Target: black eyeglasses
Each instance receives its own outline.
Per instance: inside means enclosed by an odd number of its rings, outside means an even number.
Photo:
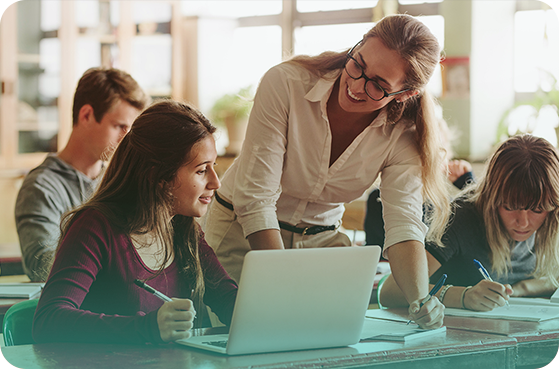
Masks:
[[[411,88],[406,89],[399,91],[391,93],[387,93],[377,82],[371,79],[366,76],[363,68],[352,55],[354,49],[363,41],[360,41],[350,50],[346,56],[345,69],[347,73],[352,79],[357,80],[361,78],[365,78],[365,92],[371,99],[375,101],[379,101],[386,97],[395,95],[411,90]]]

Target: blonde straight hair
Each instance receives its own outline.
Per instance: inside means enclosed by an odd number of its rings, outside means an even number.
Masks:
[[[388,48],[397,52],[407,65],[404,88],[419,90],[419,94],[399,104],[394,100],[387,105],[389,121],[394,124],[402,118],[406,118],[411,121],[415,128],[415,137],[422,163],[423,196],[425,200],[431,203],[434,211],[429,212],[427,222],[430,226],[427,238],[441,246],[441,240],[450,214],[448,182],[445,175],[444,164],[446,153],[444,141],[438,129],[439,123],[435,113],[435,101],[425,88],[440,60],[440,47],[435,37],[423,23],[409,15],[393,15],[382,18],[363,38],[361,44],[371,37],[377,37]],[[286,62],[302,66],[321,78],[335,70],[340,70],[344,68],[349,49],[343,52],[325,52],[317,56],[300,55],[295,57]]]
[[[559,275],[559,152],[547,140],[530,135],[518,135],[510,138],[502,144],[491,158],[481,179],[475,186],[470,199],[482,215],[486,229],[486,234],[490,249],[493,269],[499,274],[508,273],[511,265],[511,248],[515,242],[509,235],[500,218],[498,211],[499,206],[506,206],[512,209],[541,210],[549,212],[541,227],[537,230],[535,240],[536,268],[533,274],[535,278],[548,277],[555,286],[559,286],[557,279]]]

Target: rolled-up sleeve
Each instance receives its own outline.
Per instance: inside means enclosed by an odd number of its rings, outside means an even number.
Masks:
[[[239,222],[242,225],[245,237],[251,234],[264,229],[279,229],[276,212],[276,204],[281,192],[281,178],[287,142],[287,128],[289,104],[289,89],[285,75],[280,70],[273,68],[262,78],[251,113],[245,141],[243,145],[243,151],[251,151],[241,156],[236,176],[232,199]]]
[[[386,250],[391,246],[400,242],[414,240],[423,243],[428,229],[422,221],[423,188],[422,177],[422,165],[415,141],[413,139],[413,130],[407,130],[399,139],[392,153],[387,160],[386,166],[382,169],[380,192],[383,205],[383,213],[386,234],[384,250],[384,257],[386,257]]]

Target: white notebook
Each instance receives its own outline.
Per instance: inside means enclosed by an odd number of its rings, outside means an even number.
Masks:
[[[512,299],[509,307],[505,306],[497,308],[487,312],[474,311],[470,310],[454,308],[445,308],[444,312],[445,316],[454,316],[471,317],[493,319],[529,321],[542,321],[552,319],[559,318],[559,305],[548,302],[544,304],[545,299],[537,299],[534,303],[530,304],[525,300],[532,300],[525,297],[525,299]],[[373,318],[404,322],[408,319],[393,312],[389,309],[369,309],[366,314],[366,318]]]
[[[421,329],[417,324],[413,323],[409,324],[402,322],[377,319],[372,319],[366,319],[361,336],[361,341],[376,340],[396,341],[405,342],[411,341],[419,338],[423,339],[434,336],[446,336],[446,326],[436,329]]]
[[[559,306],[525,305],[518,305],[512,304],[509,306],[505,306],[494,309],[491,311],[484,312],[452,308],[446,308],[444,312],[446,316],[453,316],[472,317],[492,319],[517,320],[524,321],[535,321],[537,322],[552,319],[559,318]]]
[[[559,301],[555,302],[552,301],[548,298],[541,298],[521,297],[510,297],[508,301],[510,305],[519,305],[542,306],[554,306],[559,307]]]
[[[557,289],[551,297],[550,301],[553,303],[558,303],[559,305],[559,289]]]
[[[35,298],[39,296],[45,283],[0,283],[0,298],[26,299],[31,299]]]

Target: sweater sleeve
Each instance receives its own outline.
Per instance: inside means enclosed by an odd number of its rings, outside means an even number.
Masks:
[[[50,269],[59,235],[59,223],[66,206],[54,187],[49,186],[49,183],[37,183],[30,178],[25,181],[18,194],[15,210],[15,218],[23,260],[24,271],[32,281],[45,281]]]
[[[473,264],[473,259],[476,258],[482,261],[486,261],[488,256],[488,247],[485,235],[485,229],[481,215],[477,211],[473,203],[458,199],[453,202],[454,212],[445,233],[442,238],[443,247],[430,243],[426,243],[426,250],[442,265],[431,277],[431,281],[436,280],[443,272],[448,274],[447,283],[459,286],[463,285],[467,286],[478,280],[480,276]]]
[[[199,244],[202,267],[204,272],[205,286],[204,303],[209,306],[224,324],[230,325],[234,308],[237,292],[237,285],[235,281],[231,279],[225,270],[219,262],[212,248],[206,242],[203,237]]]
[[[450,259],[460,252],[461,241],[467,234],[464,233],[464,226],[462,223],[462,209],[458,208],[449,221],[447,228],[442,238],[443,247],[438,246],[436,243],[431,242],[427,242],[425,246],[427,252],[428,252],[443,266]]]
[[[134,316],[112,315],[87,311],[80,308],[98,274],[106,264],[111,252],[111,244],[115,244],[115,238],[110,226],[100,214],[90,210],[77,215],[58,251],[49,277],[41,296],[35,315],[33,325],[33,338],[37,343],[48,342],[80,342],[137,344],[144,343],[161,343],[157,321],[157,310],[147,313],[139,311]]]

